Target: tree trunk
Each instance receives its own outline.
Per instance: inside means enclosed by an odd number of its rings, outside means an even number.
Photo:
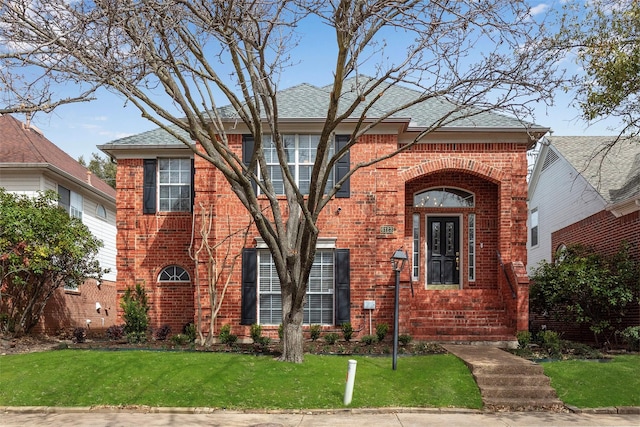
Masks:
[[[298,304],[300,307],[293,307],[291,293],[283,290],[282,297],[283,321],[283,353],[279,360],[296,363],[302,363],[304,359],[303,336],[302,328],[303,318],[303,308],[304,304]]]

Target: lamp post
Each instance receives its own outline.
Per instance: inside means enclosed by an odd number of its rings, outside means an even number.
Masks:
[[[399,281],[400,273],[409,257],[406,252],[399,249],[394,252],[391,258],[392,267],[395,272],[395,309],[394,320],[393,343],[393,360],[392,364],[393,370],[396,370],[397,364],[398,337],[399,321],[399,290],[400,286]]]

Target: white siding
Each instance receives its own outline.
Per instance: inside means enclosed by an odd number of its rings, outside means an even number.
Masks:
[[[110,272],[104,275],[103,279],[115,281],[116,277],[116,238],[115,211],[108,206],[103,204],[107,211],[107,219],[105,220],[96,216],[96,212],[98,203],[88,195],[84,193],[83,217],[83,223],[87,226],[94,236],[101,240],[104,246],[100,250],[97,257],[100,264],[103,269],[108,268]]]
[[[596,191],[561,155],[558,160],[541,172],[534,193],[529,195],[528,229],[529,233],[527,245],[528,253],[528,264],[527,268],[529,273],[543,260],[551,261],[552,255],[556,248],[551,248],[551,233],[596,213],[604,209],[606,204],[604,200]],[[531,248],[531,241],[530,218],[531,210],[538,207],[539,237],[539,244]]]
[[[14,171],[6,172],[8,171],[0,171],[0,187],[4,188],[9,192],[19,194],[24,194],[34,196],[38,193],[36,192],[43,190],[41,186],[42,180],[42,174],[27,173]]]

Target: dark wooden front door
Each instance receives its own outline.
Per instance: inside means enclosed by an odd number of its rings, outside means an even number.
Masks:
[[[427,234],[428,244],[427,267],[427,284],[459,284],[459,271],[460,251],[459,234],[460,230],[459,217],[427,217]]]

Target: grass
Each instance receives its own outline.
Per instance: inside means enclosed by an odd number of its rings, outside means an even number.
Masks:
[[[586,360],[570,360],[559,362],[548,362],[542,363],[545,374],[551,378],[551,384],[556,390],[560,399],[567,404],[583,408],[591,408],[617,406],[640,406],[640,357],[629,355],[625,356],[621,355],[606,363]]]
[[[114,351],[61,350],[49,352],[4,356],[0,358],[0,406],[57,406],[136,405],[183,407],[208,407],[238,409],[305,409],[342,407],[348,362],[348,358],[337,356],[306,355],[304,364],[292,364],[275,361],[271,357],[218,353],[194,352]],[[454,355],[400,357],[396,371],[392,370],[390,357],[349,357],[358,361],[352,402],[350,407],[453,407],[482,408],[482,403],[478,388],[465,365]]]

